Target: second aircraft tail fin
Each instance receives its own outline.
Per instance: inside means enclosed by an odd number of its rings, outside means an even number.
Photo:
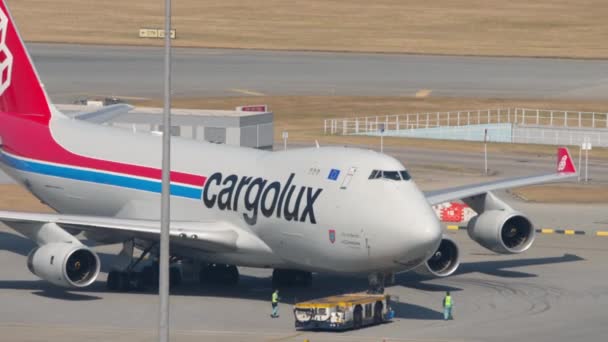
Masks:
[[[576,173],[577,171],[575,166],[570,155],[568,148],[564,147],[559,147],[557,153],[557,173],[567,174]]]

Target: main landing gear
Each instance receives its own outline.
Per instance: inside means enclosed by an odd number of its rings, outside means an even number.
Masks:
[[[158,287],[159,269],[157,260],[141,268],[138,272],[136,268],[150,253],[158,244],[153,244],[146,248],[138,258],[133,258],[133,241],[124,242],[123,250],[121,252],[121,256],[126,256],[130,258],[130,261],[124,269],[119,270],[115,269],[110,271],[108,274],[106,285],[109,290],[127,292],[133,290],[137,290],[142,291],[148,289],[153,289]],[[182,273],[180,269],[176,264],[177,259],[173,257],[170,261],[171,265],[169,270],[170,286],[173,287],[180,285],[182,282]]]
[[[288,287],[310,287],[312,284],[312,272],[286,269],[274,269],[272,279],[272,284],[273,288]]]
[[[239,273],[237,267],[233,265],[219,264],[202,264],[199,274],[199,280],[202,285],[209,285],[207,284],[233,286],[237,284],[239,280]]]
[[[113,291],[128,292],[133,290],[142,291],[150,289],[157,289],[159,277],[158,270],[158,262],[154,262],[150,265],[143,267],[141,271],[129,270],[112,270],[108,273],[107,282],[106,284],[108,289]],[[169,267],[170,288],[181,285],[182,279],[182,275],[180,269],[177,267]]]

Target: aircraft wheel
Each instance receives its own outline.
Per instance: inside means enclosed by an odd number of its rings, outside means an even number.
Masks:
[[[232,286],[238,284],[239,278],[239,274],[238,269],[235,265],[230,265],[225,269],[226,275],[224,284]]]
[[[173,288],[178,286],[181,285],[182,281],[182,276],[181,271],[179,268],[175,267],[170,267],[169,271],[171,272],[169,273],[170,279],[170,287]]]
[[[300,283],[302,287],[306,288],[310,288],[312,285],[312,272],[302,272],[304,273],[302,279],[301,283]]]
[[[360,329],[362,326],[363,321],[362,308],[359,304],[355,309],[353,315],[353,328],[356,329]]]
[[[119,270],[117,280],[118,278],[118,290],[124,292],[128,292],[131,290],[130,275],[129,273],[120,271]]]
[[[150,265],[143,267],[143,268],[140,276],[142,281],[142,285],[146,288],[154,288],[158,287],[158,268],[153,266],[154,265]]]
[[[199,281],[201,285],[204,285],[208,283],[209,281],[210,275],[210,271],[208,266],[206,265],[204,266],[202,266],[199,272]]]
[[[209,264],[202,267],[199,275],[199,279],[201,284],[209,284],[228,285],[232,286],[237,284],[239,280],[239,274],[238,269],[235,265],[213,264]]]
[[[379,301],[375,303],[374,310],[374,322],[377,324],[382,323],[383,319],[382,311],[383,309],[383,303]]]
[[[286,284],[285,270],[278,269],[274,269],[273,271],[272,278],[272,287],[275,289],[285,286]]]
[[[106,284],[107,289],[113,291],[118,291],[119,289],[119,274],[120,272],[115,270],[111,270],[108,274]]]
[[[312,273],[306,271],[283,269],[275,269],[273,272],[272,283],[274,288],[283,287],[310,287],[312,284]]]

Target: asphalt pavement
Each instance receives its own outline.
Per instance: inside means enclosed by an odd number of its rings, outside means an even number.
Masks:
[[[608,61],[537,58],[474,57],[382,54],[300,52],[188,48],[175,48],[173,52],[173,95],[182,97],[201,96],[313,95],[413,96],[421,90],[428,90],[434,96],[492,97],[507,98],[550,98],[603,99],[608,93]],[[110,96],[156,98],[162,98],[163,52],[161,48],[147,47],[46,44],[30,43],[28,47],[47,90],[54,101],[60,103],[70,102],[81,96]]]
[[[386,292],[399,298],[394,304],[396,319],[391,323],[343,333],[305,332],[295,330],[292,309],[293,302],[334,294],[365,290],[366,279],[338,277],[320,274],[314,276],[312,289],[283,289],[279,320],[270,318],[271,270],[241,268],[242,282],[234,288],[202,288],[196,283],[188,283],[172,291],[170,315],[173,341],[289,341],[422,341],[530,341],[543,342],[566,341],[604,341],[608,332],[605,309],[608,305],[608,280],[605,270],[608,257],[608,237],[539,235],[535,244],[528,252],[517,255],[497,255],[484,249],[468,238],[464,231],[448,232],[459,245],[462,253],[462,264],[455,275],[442,279],[429,279],[410,273],[399,275],[395,285],[388,288]],[[0,328],[3,340],[14,342],[29,341],[155,341],[158,306],[156,293],[119,293],[107,291],[104,284],[105,273],[100,276],[100,280],[88,289],[65,291],[38,279],[26,269],[26,255],[34,246],[32,242],[0,226]],[[441,301],[445,291],[452,291],[455,321],[442,321]],[[114,245],[95,248],[100,254],[104,272],[108,270],[119,248]]]

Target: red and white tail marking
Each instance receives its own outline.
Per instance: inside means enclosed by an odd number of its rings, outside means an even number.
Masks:
[[[557,155],[557,172],[564,174],[576,173],[577,172],[569,152],[566,147],[559,147]]]
[[[35,69],[15,26],[4,0],[0,0],[0,115],[21,115],[46,124],[50,118],[52,109]]]

